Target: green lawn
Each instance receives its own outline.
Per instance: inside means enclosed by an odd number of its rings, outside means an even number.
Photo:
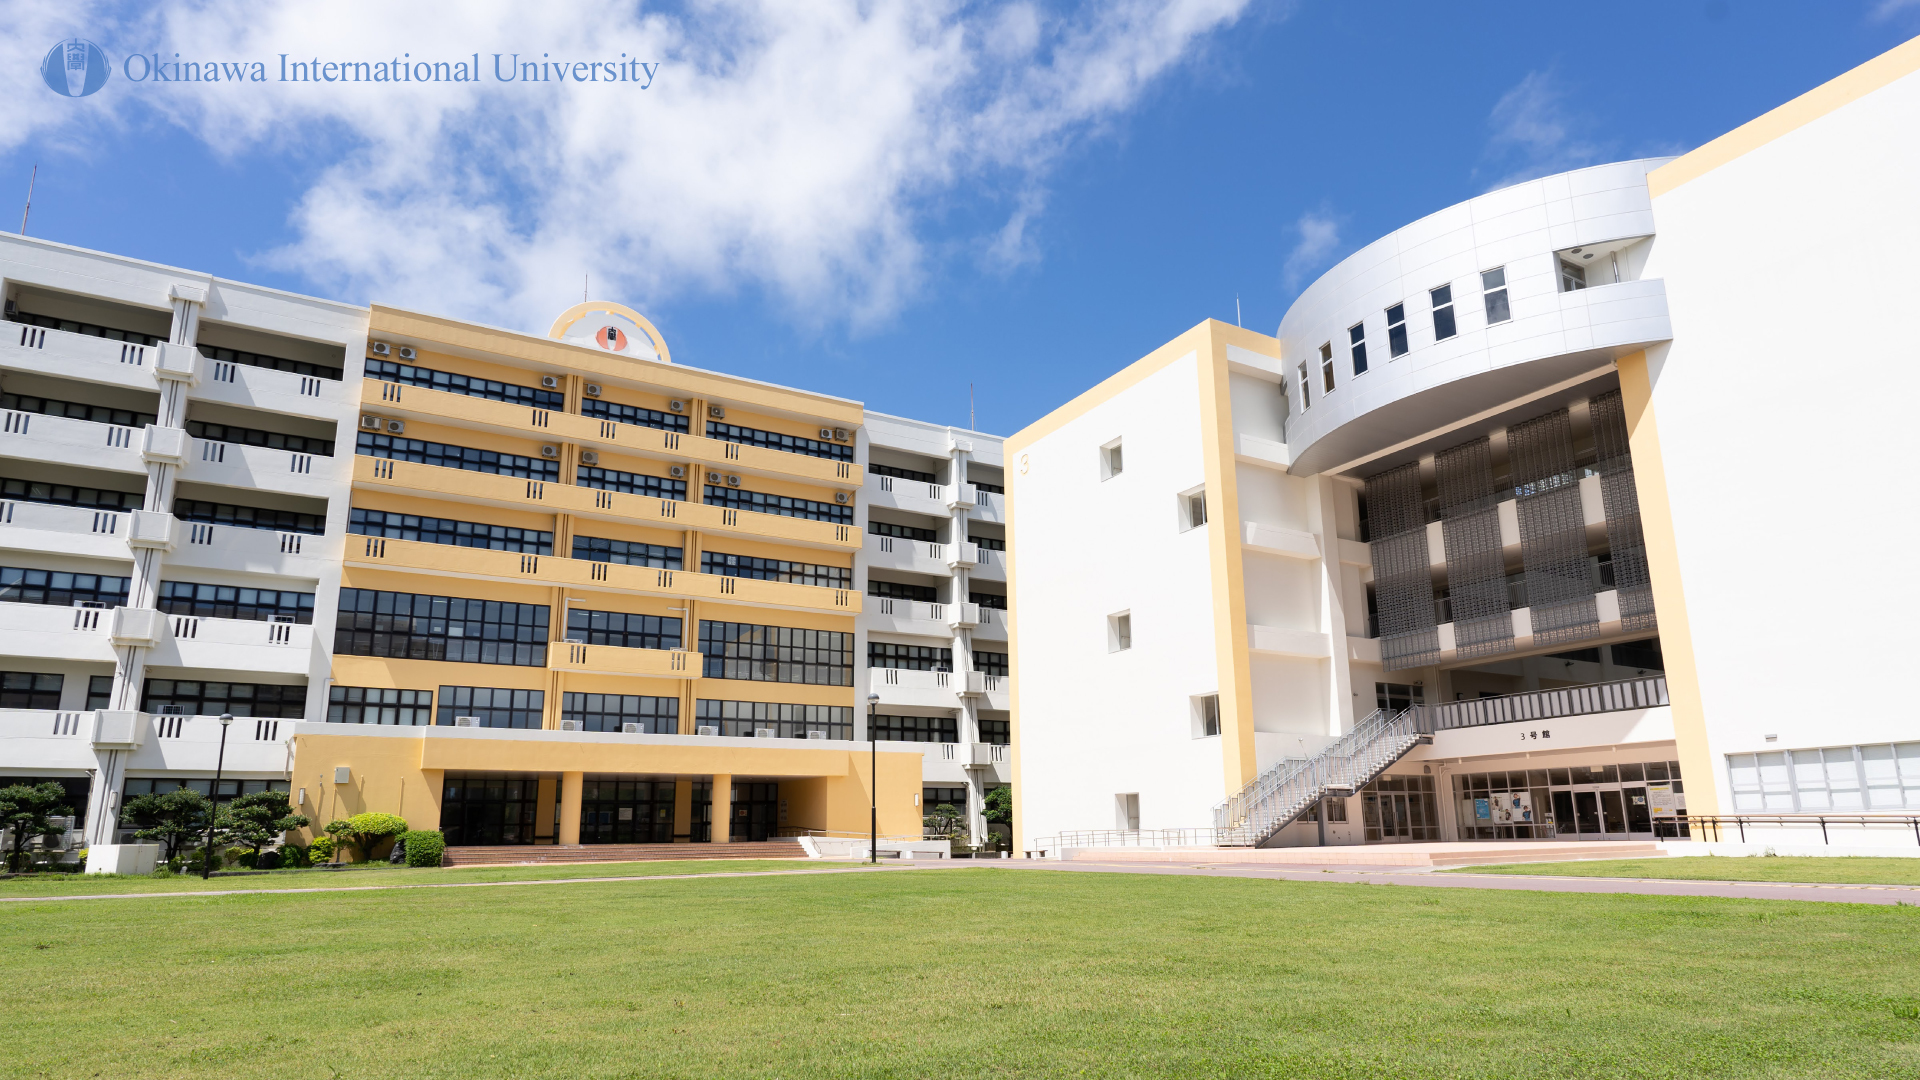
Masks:
[[[367,867],[335,872],[280,872],[230,877],[216,876],[203,882],[199,876],[182,874],[166,877],[34,873],[0,881],[0,898],[229,890],[329,888],[608,877],[632,877],[782,870],[803,870],[856,865],[799,860],[686,860],[669,861],[443,869]]]
[[[494,888],[161,899],[126,903],[0,905],[0,966],[9,999],[35,1017],[0,1058],[0,1077],[1106,1077],[1884,1077],[1920,1075],[1920,908],[1399,887],[980,868]]]
[[[1486,874],[1574,876],[1761,882],[1836,883],[1920,885],[1920,858],[1824,857],[1734,857],[1690,856],[1647,859],[1605,860],[1518,864],[1456,868],[1446,872]]]

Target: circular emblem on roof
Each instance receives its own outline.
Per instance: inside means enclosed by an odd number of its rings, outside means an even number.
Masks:
[[[638,359],[670,363],[670,356],[663,339],[655,327],[637,312],[623,305],[609,302],[586,302],[570,308],[557,319],[549,333],[549,337],[571,343],[596,347],[609,352]]]
[[[91,95],[103,87],[110,73],[110,66],[104,51],[92,42],[77,38],[57,43],[46,56],[41,67],[42,79],[50,89],[61,95],[76,98]]]

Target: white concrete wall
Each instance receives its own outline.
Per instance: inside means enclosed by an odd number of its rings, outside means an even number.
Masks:
[[[1023,842],[1065,830],[1115,828],[1115,795],[1138,793],[1142,829],[1207,825],[1206,811],[1223,797],[1220,739],[1194,737],[1190,697],[1219,691],[1206,531],[1178,529],[1176,495],[1204,483],[1197,357],[1188,354],[1019,451],[1027,465],[1010,468],[1015,497],[1017,649]],[[1106,619],[1120,611],[1132,612],[1133,648],[1109,653]],[[1102,481],[1098,449],[1117,437],[1124,441],[1123,474]]]
[[[1920,284],[1920,199],[1920,142],[1920,74],[1910,74],[1655,198],[1659,234],[1646,273],[1667,279],[1675,341],[1647,353],[1681,570],[1723,810],[1731,810],[1725,754],[1910,740],[1920,728],[1911,707],[1877,681],[1852,678],[1863,652],[1908,660],[1920,650],[1920,571],[1911,554],[1920,511],[1912,476],[1913,402],[1920,398],[1920,351],[1906,327]],[[1840,542],[1871,545],[1872,557],[1840,558]]]

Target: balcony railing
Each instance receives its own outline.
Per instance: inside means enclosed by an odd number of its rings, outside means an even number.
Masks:
[[[1659,707],[1669,704],[1667,683],[1662,675],[1626,680],[1443,703],[1438,705],[1413,705],[1424,730],[1435,731]]]

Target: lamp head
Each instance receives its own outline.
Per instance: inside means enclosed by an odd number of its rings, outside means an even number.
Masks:
[[[219,718],[219,722],[223,727],[231,725],[234,719],[232,713],[223,713]]]
[[[868,696],[867,700],[870,705],[876,705],[880,700],[880,695],[871,692]]]

